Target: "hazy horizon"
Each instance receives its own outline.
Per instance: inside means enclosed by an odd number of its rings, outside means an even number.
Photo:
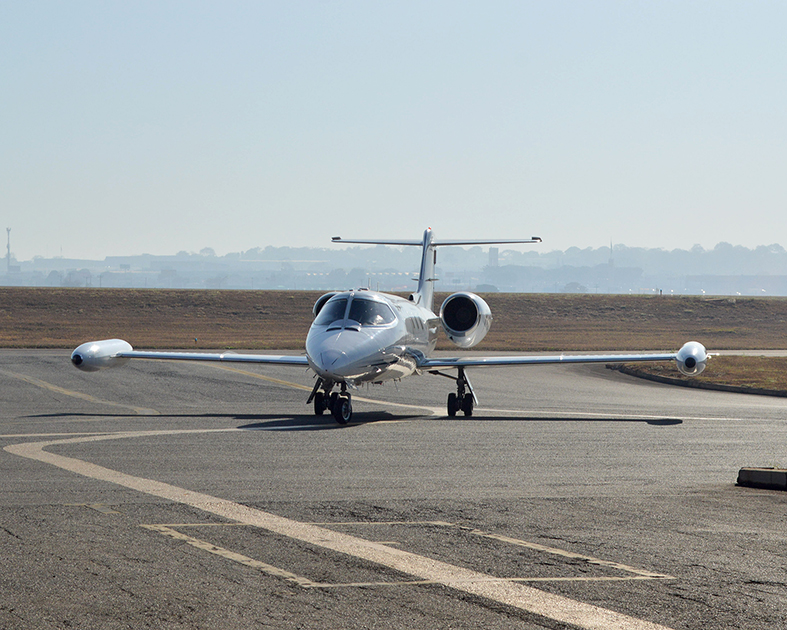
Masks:
[[[504,238],[542,236],[541,252],[621,244],[631,247],[708,250],[723,242],[750,248],[787,241],[783,217],[787,208],[786,145],[787,41],[783,36],[787,6],[778,2],[537,2],[451,3],[443,1],[383,5],[360,2],[221,3],[176,1],[127,3],[37,1],[0,4],[0,41],[3,125],[0,134],[0,228],[11,227],[11,249],[18,261],[35,256],[98,259],[116,255],[169,255],[211,247],[219,256],[265,246],[330,247],[330,237],[417,238],[430,225],[438,238]]]
[[[374,245],[354,245],[344,244],[340,246],[328,244],[324,246],[313,246],[307,245],[297,246],[284,244],[255,246],[241,251],[216,252],[214,248],[207,246],[197,251],[143,252],[133,253],[113,252],[97,258],[71,257],[63,255],[47,256],[36,254],[26,259],[20,258],[14,254],[13,240],[12,238],[11,259],[21,263],[28,263],[40,259],[50,260],[61,259],[89,260],[100,262],[107,258],[166,257],[176,257],[181,255],[225,258],[223,257],[241,256],[255,250],[263,251],[270,247],[276,249],[280,248],[301,249],[339,253],[350,250],[363,249],[373,249]],[[705,248],[698,244],[685,248],[653,248],[630,246],[625,243],[612,243],[612,252],[642,250],[648,252],[661,252],[668,254],[679,252],[696,253],[698,246],[702,253],[710,253],[723,248],[742,248],[750,253],[762,249],[778,248],[781,252],[787,251],[780,243],[762,244],[750,247],[727,242],[720,242],[713,246]],[[537,245],[532,245],[533,249],[525,249],[526,246],[512,245],[501,245],[496,247],[500,253],[509,252],[531,253],[546,257],[564,254],[577,250],[583,253],[597,253],[609,252],[610,244],[595,247],[591,246],[583,248],[571,245],[565,249],[539,249]],[[477,246],[443,248],[442,253],[451,251],[453,260]],[[411,253],[414,261],[421,255],[415,248],[395,246],[385,246],[406,254]],[[480,246],[485,257],[492,246]],[[0,268],[0,273],[5,273],[4,268]],[[1,258],[5,261],[5,252]]]

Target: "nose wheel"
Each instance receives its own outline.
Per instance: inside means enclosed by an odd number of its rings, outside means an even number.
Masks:
[[[348,423],[352,416],[352,409],[351,398],[349,394],[344,392],[340,395],[338,395],[332,407],[332,415],[337,422],[344,425]]]
[[[325,383],[319,378],[306,404],[313,403],[314,407],[314,414],[321,417],[325,411],[330,411],[335,420],[340,424],[346,424],[351,420],[352,412],[351,396],[346,390],[346,383],[341,384],[342,393],[336,392],[330,392],[334,383]],[[324,390],[320,391],[321,386]]]

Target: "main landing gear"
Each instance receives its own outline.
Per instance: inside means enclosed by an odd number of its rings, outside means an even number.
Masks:
[[[475,402],[475,397],[470,383],[466,375],[463,367],[459,367],[457,376],[456,377],[437,371],[430,372],[456,381],[457,387],[456,393],[449,393],[447,401],[447,412],[449,417],[455,417],[458,411],[462,411],[465,416],[472,416]]]
[[[347,389],[346,383],[341,383],[341,392],[333,392],[329,393],[333,386],[332,382],[324,388],[323,392],[319,389],[324,386],[323,379],[319,377],[306,404],[313,403],[315,415],[321,416],[326,410],[330,411],[336,421],[340,424],[345,425],[351,420],[352,412],[351,396]]]

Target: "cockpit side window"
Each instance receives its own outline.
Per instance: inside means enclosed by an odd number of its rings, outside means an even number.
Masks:
[[[356,297],[351,302],[348,319],[355,321],[364,326],[380,326],[390,324],[395,321],[395,315],[388,305],[384,303]]]
[[[344,320],[345,313],[348,301],[346,297],[344,298],[332,299],[327,302],[320,312],[314,323],[316,325],[329,325],[334,322]]]

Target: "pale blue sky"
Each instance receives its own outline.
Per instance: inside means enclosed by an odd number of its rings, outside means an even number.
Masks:
[[[328,246],[330,236],[417,238],[428,225],[442,238],[543,236],[542,251],[620,243],[641,247],[688,248],[697,242],[709,249],[722,240],[747,247],[787,241],[787,4],[781,2],[594,2],[585,2],[34,2],[0,2],[0,228],[12,227],[12,250],[21,261],[40,255],[97,258],[118,254],[166,254],[212,247],[219,255],[265,245]]]

